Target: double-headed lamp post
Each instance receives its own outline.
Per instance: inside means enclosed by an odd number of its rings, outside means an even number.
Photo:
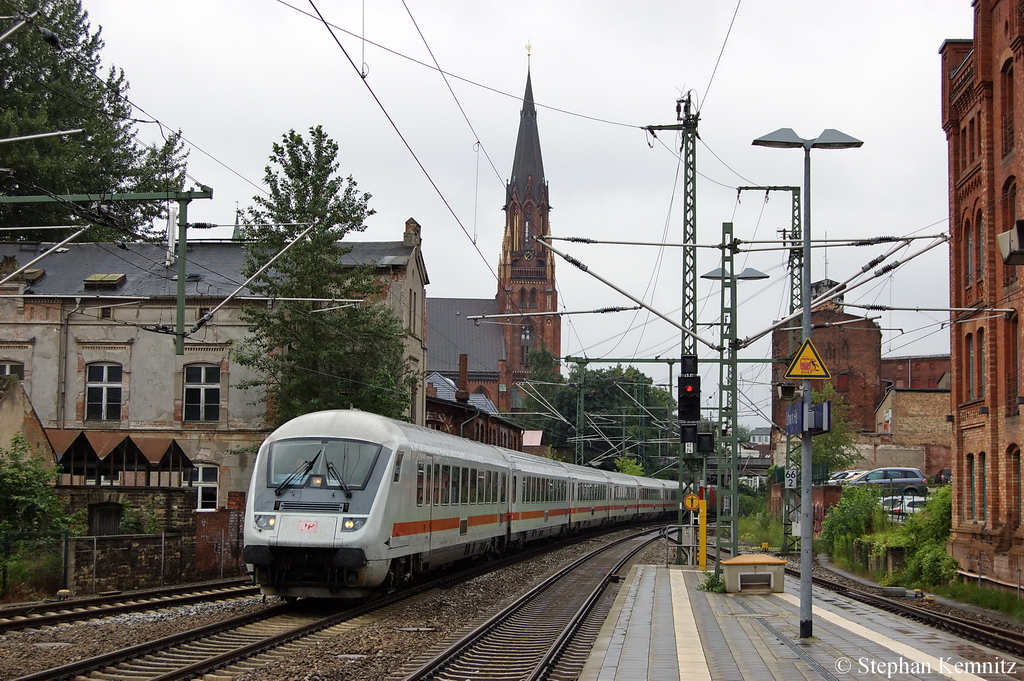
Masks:
[[[836,149],[856,148],[862,146],[863,142],[834,129],[826,129],[815,139],[802,139],[791,128],[782,128],[752,141],[752,145],[781,148],[800,148],[804,149],[803,227],[802,234],[803,268],[801,285],[802,299],[802,339],[806,342],[811,336],[811,298],[810,294],[811,272],[810,250],[811,236],[810,185],[810,153],[813,148]],[[802,384],[804,420],[804,429],[801,435],[801,498],[800,521],[801,562],[800,579],[800,638],[808,638],[813,635],[812,610],[812,573],[813,557],[812,553],[813,531],[812,498],[812,436],[808,429],[808,417],[811,407],[811,379],[803,379]]]

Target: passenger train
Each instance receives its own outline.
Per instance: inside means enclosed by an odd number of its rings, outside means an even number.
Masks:
[[[499,553],[530,542],[615,523],[663,518],[677,510],[678,483],[577,466],[493,446],[356,410],[335,410],[310,413],[291,420],[274,431],[259,449],[247,498],[243,555],[263,593],[285,597],[357,598],[371,595],[422,573],[468,557]]]

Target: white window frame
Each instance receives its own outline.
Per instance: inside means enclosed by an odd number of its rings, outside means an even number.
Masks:
[[[220,413],[221,381],[222,371],[219,365],[197,363],[183,366],[182,421],[188,423],[220,423]],[[198,391],[200,397],[198,405],[200,418],[188,418],[187,414],[190,406],[188,399],[190,391]],[[200,369],[202,382],[188,382],[189,369]],[[217,418],[210,419],[206,418],[208,410],[211,406],[216,407]],[[211,381],[206,373],[211,370],[216,370],[217,377],[215,381]],[[215,394],[215,399],[211,399],[211,393]]]
[[[89,421],[121,421],[122,413],[124,402],[123,377],[123,365],[112,362],[96,362],[85,365],[86,381],[85,409],[84,420]],[[90,406],[97,403],[90,399],[90,392],[100,390],[102,398],[100,402],[102,412],[100,418],[90,417]],[[109,412],[111,408],[115,403],[111,398],[111,392],[117,390],[117,418],[111,418]],[[119,376],[118,380],[110,380],[110,370],[113,366],[117,368]],[[102,374],[97,381],[90,376],[96,368],[102,369]]]
[[[201,512],[209,512],[219,510],[219,466],[210,464],[196,464],[189,474],[190,485],[197,489],[197,502],[196,511]],[[212,506],[211,502],[209,490],[212,490]]]

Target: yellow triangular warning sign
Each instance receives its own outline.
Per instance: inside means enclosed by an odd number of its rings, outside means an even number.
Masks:
[[[830,379],[831,375],[818,354],[809,337],[803,343],[800,349],[789,366],[785,375],[786,379]]]

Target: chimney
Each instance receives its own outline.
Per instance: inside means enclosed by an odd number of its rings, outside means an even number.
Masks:
[[[406,223],[406,228],[403,237],[403,246],[408,247],[415,247],[421,245],[420,226],[411,216]]]
[[[437,398],[437,389],[433,382],[428,382],[426,390],[426,396],[431,397]]]
[[[468,356],[465,354],[460,354],[459,359],[459,374],[457,388],[455,395],[457,401],[460,402],[468,403],[469,399],[468,384]]]

